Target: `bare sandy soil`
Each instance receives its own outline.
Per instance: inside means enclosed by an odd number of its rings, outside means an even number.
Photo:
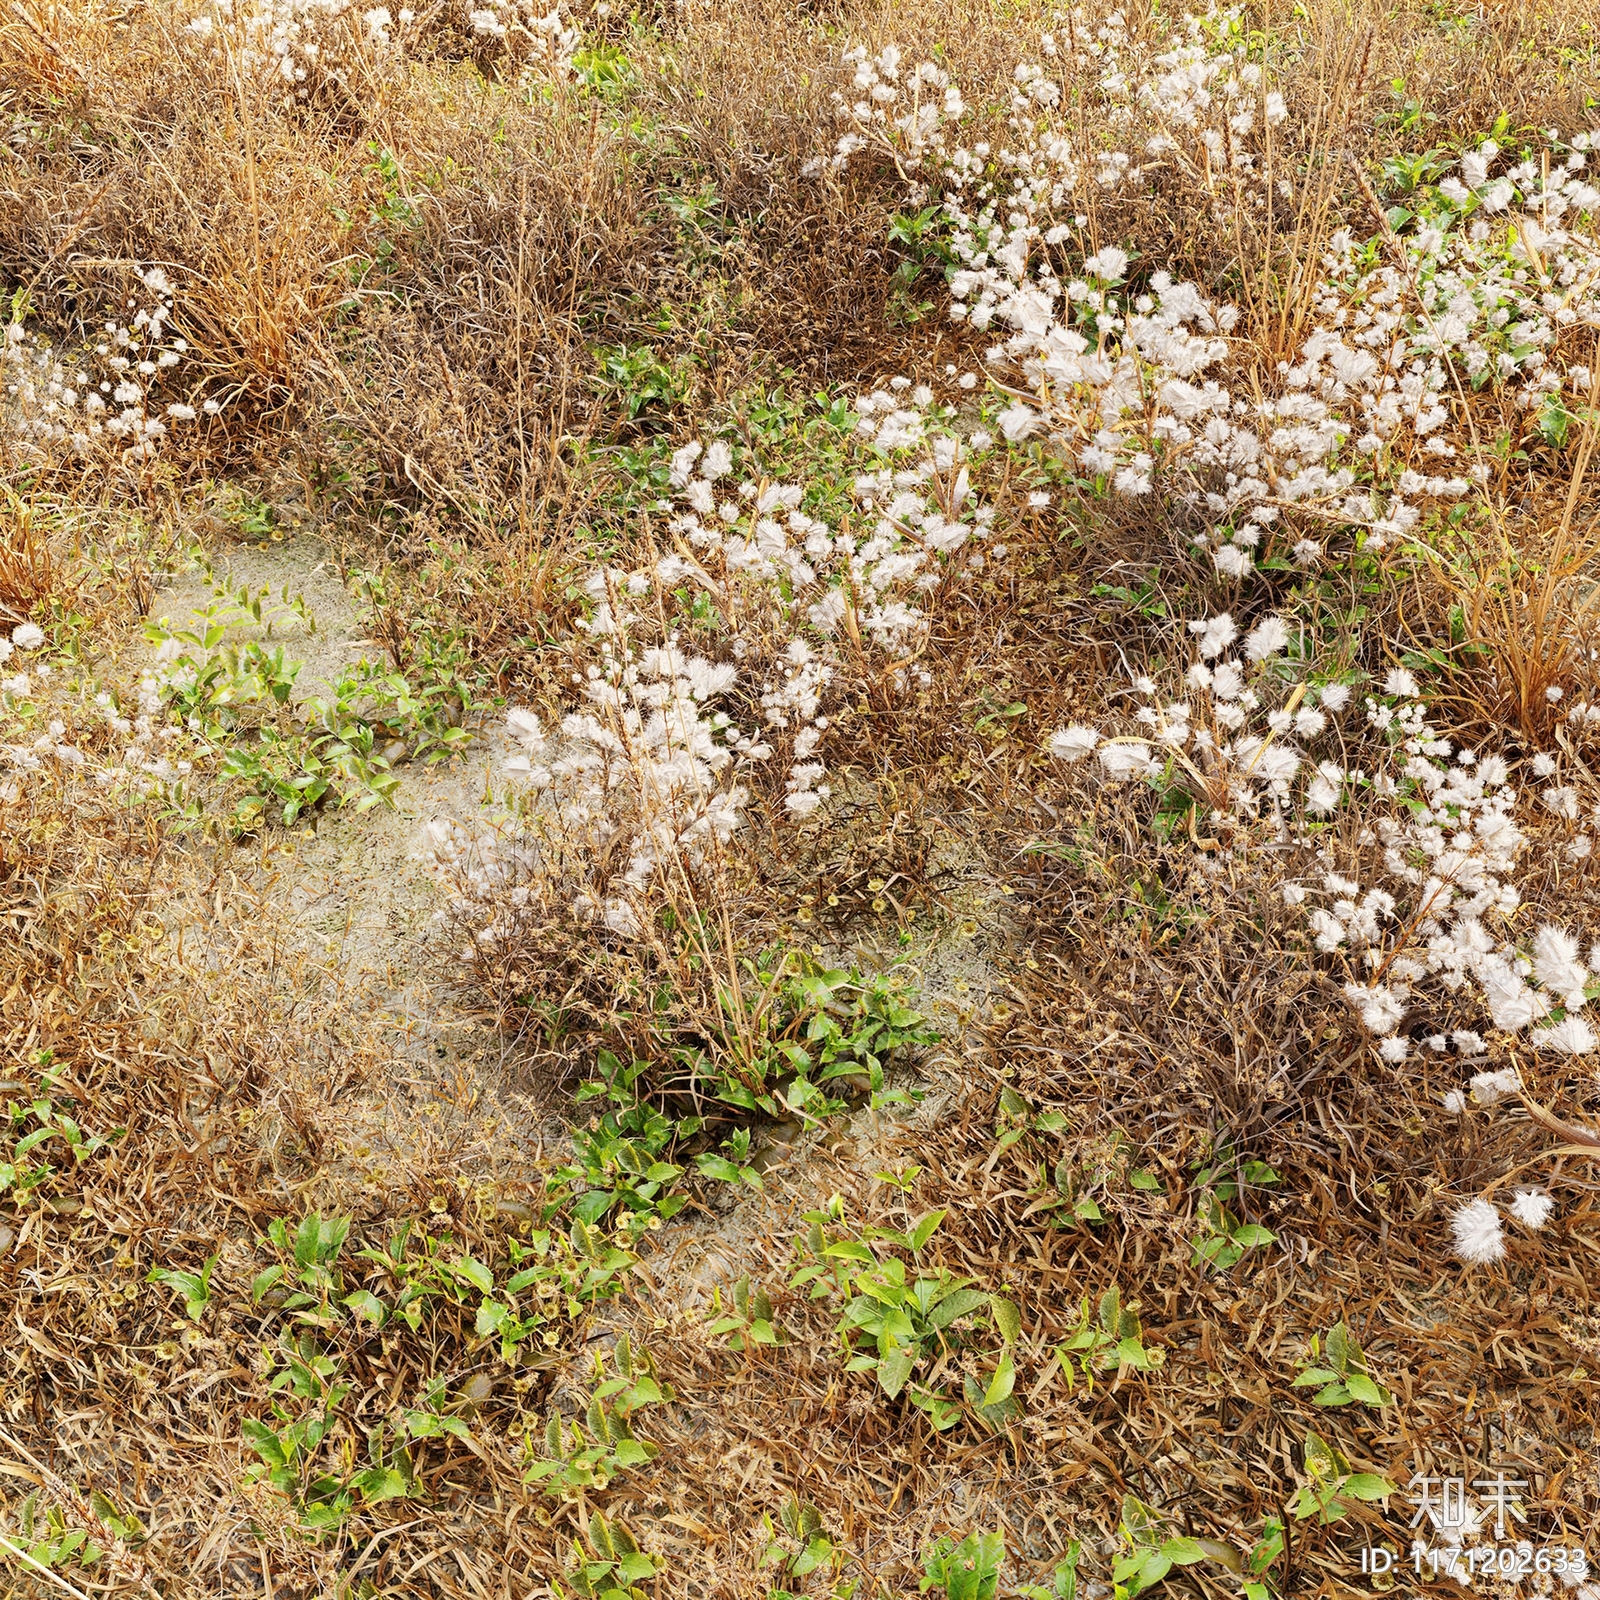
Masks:
[[[488,824],[499,762],[510,752],[498,716],[488,712],[468,722],[474,737],[463,753],[435,765],[406,763],[395,805],[365,811],[322,809],[302,825],[238,847],[252,866],[253,915],[283,942],[285,958],[342,1013],[358,1086],[331,1094],[330,1082],[297,1084],[338,1131],[327,1165],[378,1190],[444,1164],[464,1174],[493,1175],[500,1193],[525,1185],[534,1204],[545,1167],[566,1155],[563,1097],[526,1078],[506,1037],[480,1019],[447,982],[450,950],[425,830],[436,819]],[[766,1187],[762,1195],[717,1194],[655,1240],[654,1271],[664,1301],[685,1310],[741,1274],[769,1271],[774,1242],[795,1233],[801,1213],[818,1205],[851,1174],[879,1171],[906,1137],[944,1117],[965,1076],[958,1069],[969,1021],[1006,1012],[1006,987],[994,957],[1007,940],[1007,907],[975,880],[951,895],[949,913],[923,930],[914,949],[900,951],[867,929],[847,944],[821,947],[827,960],[873,967],[909,958],[921,996],[945,1037],[914,1069],[918,1104],[907,1110],[859,1112],[814,1135],[783,1127],[756,1154]],[[229,638],[271,640],[300,662],[296,699],[324,693],[346,665],[383,654],[364,633],[360,606],[344,586],[328,545],[305,531],[276,542],[237,546],[215,560],[210,577],[197,566],[176,575],[157,593],[150,615],[184,629],[224,588],[302,597],[310,620],[280,613],[270,625],[234,624]]]

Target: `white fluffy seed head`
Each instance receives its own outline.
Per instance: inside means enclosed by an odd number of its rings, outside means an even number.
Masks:
[[[1499,1213],[1491,1202],[1478,1198],[1464,1204],[1451,1217],[1450,1228],[1455,1251],[1466,1262],[1473,1265],[1486,1265],[1502,1259],[1505,1253],[1503,1232]]]
[[[1057,730],[1048,741],[1048,750],[1053,757],[1066,763],[1076,763],[1091,753],[1100,738],[1096,730],[1081,724],[1074,724]]]

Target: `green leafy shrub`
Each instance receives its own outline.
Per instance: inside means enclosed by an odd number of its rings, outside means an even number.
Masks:
[[[863,978],[858,972],[822,969],[801,952],[789,951],[746,964],[761,996],[753,1006],[738,1007],[730,993],[722,996],[727,1028],[716,1049],[678,1050],[673,1092],[663,1091],[649,1062],[637,1059],[625,1064],[609,1049],[596,1052],[596,1076],[580,1085],[577,1103],[606,1102],[590,1126],[572,1130],[573,1160],[554,1168],[547,1183],[546,1218],[565,1210],[591,1226],[612,1215],[636,1237],[677,1215],[689,1199],[679,1186],[690,1169],[687,1150],[727,1121],[708,1114],[674,1115],[672,1109],[691,1102],[729,1108],[736,1114],[816,1124],[847,1106],[822,1086],[845,1080],[880,1106],[910,1098],[902,1091],[885,1089],[884,1070],[896,1050],[937,1040],[922,1013],[909,1006],[894,972]],[[733,1127],[717,1147],[692,1154],[693,1170],[707,1180],[757,1189],[763,1184],[750,1159],[752,1131],[743,1125]]]
[[[8,1194],[19,1204],[51,1187],[63,1171],[46,1159],[46,1153],[63,1149],[71,1155],[72,1170],[116,1144],[127,1131],[119,1127],[102,1134],[85,1131],[72,1113],[77,1109],[75,1099],[61,1092],[62,1068],[51,1066],[51,1052],[41,1050],[32,1059],[43,1069],[30,1091],[27,1080],[12,1081],[0,1086],[3,1108],[0,1112],[0,1197]]]
[[[277,1255],[250,1283],[251,1301],[284,1321],[275,1343],[263,1347],[270,1411],[241,1425],[245,1440],[259,1459],[251,1474],[290,1501],[303,1533],[319,1537],[342,1527],[351,1512],[413,1491],[415,1447],[430,1440],[469,1439],[470,1384],[452,1401],[443,1376],[428,1378],[412,1404],[396,1404],[366,1429],[369,1463],[357,1469],[349,1460],[349,1363],[374,1332],[424,1335],[431,1343],[424,1361],[436,1369],[439,1343],[454,1339],[470,1350],[489,1344],[509,1366],[523,1362],[530,1343],[552,1344],[595,1303],[615,1295],[636,1259],[575,1218],[567,1231],[534,1228],[525,1240],[511,1237],[490,1262],[462,1250],[451,1237],[402,1224],[383,1246],[348,1250],[351,1219],[310,1213],[294,1226],[275,1218],[258,1246]],[[647,1455],[626,1444],[626,1418],[634,1407],[660,1397],[646,1366],[637,1370],[623,1340],[616,1357],[624,1378],[600,1385],[589,1416],[605,1446],[589,1458],[581,1441],[565,1452],[567,1476],[597,1483]],[[209,1294],[209,1264],[202,1275],[157,1268],[150,1276],[187,1296],[197,1316]]]
[[[954,1425],[961,1412],[941,1392],[910,1381],[917,1369],[960,1349],[966,1341],[959,1325],[993,1321],[1003,1328],[1016,1328],[1015,1307],[941,1268],[922,1268],[919,1256],[947,1214],[934,1209],[909,1222],[906,1231],[869,1226],[859,1237],[831,1233],[829,1225],[843,1221],[843,1203],[836,1196],[826,1211],[805,1214],[808,1227],[800,1248],[808,1259],[792,1274],[791,1287],[809,1287],[812,1299],[829,1297],[842,1302],[837,1328],[849,1372],[873,1372],[880,1389],[892,1400],[905,1391],[940,1432]],[[978,1404],[1002,1408],[1001,1416],[1009,1416],[1010,1386],[1015,1381],[1008,1350],[1014,1331]]]
[[[1022,1600],[1078,1600],[1077,1568],[1081,1551],[1080,1541],[1072,1540],[1065,1554],[1054,1570],[1050,1586],[1035,1584],[1024,1585],[1018,1592]]]
[[[776,1323],[771,1300],[759,1283],[753,1286],[747,1273],[733,1283],[730,1298],[732,1307],[725,1313],[719,1289],[713,1289],[713,1312],[717,1317],[708,1330],[712,1337],[726,1337],[729,1343],[739,1342],[748,1355],[755,1345],[775,1346],[781,1342],[782,1334]]]
[[[606,1488],[618,1474],[648,1463],[659,1453],[659,1446],[634,1434],[631,1420],[640,1409],[674,1399],[671,1388],[658,1384],[646,1351],[634,1352],[627,1335],[620,1335],[611,1353],[615,1376],[606,1378],[603,1357],[595,1355],[595,1388],[591,1391],[582,1422],[565,1420],[558,1411],[551,1411],[543,1437],[544,1457],[530,1461],[524,1475],[527,1482],[544,1484],[549,1494],[572,1498]]]
[[[680,1060],[707,1092],[723,1104],[779,1120],[794,1116],[811,1126],[843,1109],[844,1103],[828,1092],[828,1085],[845,1085],[869,1097],[875,1106],[907,1102],[906,1093],[885,1088],[884,1071],[890,1058],[907,1045],[929,1045],[940,1037],[924,1015],[908,1004],[897,969],[864,977],[859,971],[823,968],[802,950],[769,953],[745,965],[758,997],[753,1006],[739,1007],[730,992],[721,997],[730,1025],[716,1053],[686,1052]],[[744,1027],[732,1026],[743,1015]]]
[[[1245,1190],[1278,1184],[1279,1176],[1269,1165],[1254,1159],[1240,1160],[1226,1139],[1219,1143],[1209,1159],[1199,1164],[1194,1183],[1200,1192],[1197,1232],[1193,1241],[1192,1265],[1221,1272],[1235,1267],[1247,1252],[1276,1242],[1276,1235],[1260,1224],[1241,1220],[1234,1207]]]
[[[315,1537],[338,1530],[357,1504],[370,1505],[407,1494],[409,1485],[405,1473],[380,1461],[359,1470],[326,1470],[323,1446],[337,1426],[341,1406],[351,1392],[349,1384],[339,1381],[340,1362],[319,1349],[307,1333],[295,1339],[285,1334],[276,1351],[266,1353],[277,1365],[268,1382],[269,1391],[281,1397],[273,1401],[268,1418],[245,1418],[240,1427],[245,1440],[259,1459],[246,1473],[247,1481],[265,1481],[292,1505],[304,1532]]]
[[[250,1287],[253,1301],[267,1300],[296,1320],[320,1328],[363,1319],[380,1330],[397,1321],[417,1332],[431,1304],[475,1308],[475,1336],[499,1341],[502,1360],[515,1364],[524,1343],[535,1333],[560,1319],[575,1320],[593,1303],[615,1296],[637,1258],[577,1219],[566,1232],[549,1228],[532,1230],[526,1242],[509,1237],[504,1261],[492,1266],[458,1249],[450,1235],[434,1235],[403,1222],[384,1247],[360,1249],[355,1259],[369,1264],[369,1288],[350,1285],[339,1263],[351,1219],[304,1217],[292,1237],[281,1218],[269,1224],[267,1241],[282,1257],[255,1276]]]
[[[211,1279],[220,1255],[214,1254],[206,1259],[198,1273],[153,1266],[145,1278],[148,1283],[163,1285],[176,1291],[184,1300],[186,1317],[197,1323],[211,1302]]]
[[[597,1059],[599,1077],[582,1085],[576,1097],[579,1105],[603,1097],[610,1102],[593,1128],[574,1127],[571,1135],[575,1160],[555,1168],[548,1181],[547,1212],[567,1207],[578,1220],[592,1226],[615,1210],[636,1236],[655,1219],[670,1220],[687,1202],[688,1196],[674,1191],[686,1168],[662,1157],[681,1140],[692,1137],[702,1125],[700,1118],[671,1119],[644,1099],[639,1088],[648,1063],[636,1060],[626,1066],[608,1050],[600,1050]]]
[[[1312,1335],[1307,1358],[1300,1363],[1304,1368],[1293,1382],[1293,1388],[1319,1386],[1312,1402],[1318,1406],[1335,1407],[1358,1403],[1379,1408],[1394,1404],[1394,1396],[1371,1377],[1364,1352],[1341,1320],[1330,1329],[1324,1341]]]
[[[935,1541],[923,1552],[924,1574],[917,1587],[920,1594],[932,1593],[940,1600],[994,1600],[1006,1560],[1006,1549],[1003,1535],[996,1533],[971,1533],[958,1543],[946,1535]]]
[[[628,1527],[618,1518],[608,1519],[597,1511],[590,1513],[580,1542],[575,1538],[571,1547],[574,1564],[563,1576],[573,1595],[589,1600],[644,1600],[644,1590],[636,1586],[659,1575],[662,1569],[655,1560],[643,1553]],[[558,1597],[565,1594],[558,1580],[554,1590]]]
[[[73,1525],[74,1521],[62,1507],[50,1506],[40,1515],[38,1489],[21,1500],[12,1539],[0,1533],[0,1550],[8,1553],[24,1572],[38,1572],[50,1577],[73,1565],[84,1570],[96,1567],[105,1554],[102,1542],[116,1541],[135,1549],[149,1537],[136,1514],[120,1511],[106,1495],[96,1489],[88,1495],[88,1529]],[[59,1587],[63,1581],[56,1576],[53,1583]]]
[[[1354,1471],[1344,1454],[1314,1432],[1307,1432],[1304,1448],[1304,1464],[1306,1480],[1291,1503],[1291,1511],[1298,1520],[1314,1519],[1318,1525],[1325,1526],[1341,1519],[1348,1513],[1349,1503],[1378,1501],[1396,1492],[1396,1487],[1381,1475]]]
[[[1074,1365],[1092,1390],[1096,1374],[1115,1367],[1119,1374],[1130,1370],[1147,1371],[1159,1367],[1165,1358],[1162,1350],[1147,1351],[1142,1341],[1142,1325],[1133,1305],[1122,1306],[1119,1287],[1112,1285],[1101,1297],[1095,1312],[1091,1313],[1089,1296],[1082,1297],[1077,1327],[1055,1353],[1070,1387],[1075,1382]]]
[[[1129,1549],[1113,1566],[1113,1583],[1116,1600],[1129,1600],[1163,1582],[1174,1568],[1194,1565],[1207,1560],[1215,1560],[1236,1574],[1242,1570],[1242,1559],[1232,1546],[1217,1540],[1165,1534],[1162,1515],[1130,1494],[1123,1495],[1120,1532]]]
[[[803,1589],[818,1571],[834,1577],[842,1560],[842,1554],[836,1541],[825,1529],[821,1515],[816,1507],[792,1495],[780,1507],[781,1536],[769,1513],[763,1515],[761,1525],[766,1542],[760,1563],[763,1568],[778,1567],[786,1579],[800,1580]],[[832,1589],[831,1600],[843,1600],[855,1590],[855,1583]],[[790,1591],[771,1589],[767,1600],[790,1600]]]
[[[283,645],[227,639],[231,628],[250,621],[267,629],[291,615],[310,621],[301,598],[289,599],[286,585],[277,604],[267,590],[227,593],[195,615],[191,627],[175,629],[163,618],[146,624],[146,636],[158,649],[159,666],[149,685],[167,711],[205,747],[220,753],[220,777],[248,791],[235,804],[231,821],[236,830],[255,828],[271,809],[286,826],[329,796],[360,811],[391,799],[399,781],[392,768],[402,758],[438,762],[470,737],[456,722],[460,709],[457,686],[439,680],[417,687],[406,677],[363,660],[343,669],[328,695],[291,703],[302,663],[287,658]]]
[[[664,362],[650,346],[620,344],[601,348],[598,352],[600,366],[599,387],[614,397],[630,422],[643,418],[662,418],[686,399],[691,388],[691,378],[685,366]]]

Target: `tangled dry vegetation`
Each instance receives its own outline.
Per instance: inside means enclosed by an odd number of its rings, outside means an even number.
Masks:
[[[1600,43],[1583,8],[1250,6],[1187,18],[1137,6],[450,3],[368,10],[344,0],[19,0],[0,21],[0,257],[9,301],[0,410],[0,1587],[16,1596],[891,1597],[1306,1596],[1440,1587],[1593,1597],[1597,1559],[1596,1036],[1595,444],[1600,423]],[[304,842],[373,828],[389,807],[438,880],[425,933],[386,932],[387,989],[306,936]],[[282,641],[304,601],[227,573],[312,542],[359,606],[364,654],[314,685]],[[432,812],[419,771],[466,772],[503,753]],[[211,584],[210,609],[170,616],[177,582]]]

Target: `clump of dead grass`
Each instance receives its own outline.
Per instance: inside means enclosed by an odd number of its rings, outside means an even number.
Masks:
[[[1535,1483],[1540,1532],[1579,1542],[1595,1492],[1569,1465],[1593,1439],[1595,1387],[1572,1363],[1590,1333],[1588,1167],[1556,1158],[1562,1220],[1482,1275],[1448,1259],[1443,1211],[1547,1148],[1537,1125],[1503,1108],[1442,1123],[1426,1058],[1382,1068],[1256,858],[1208,876],[1150,834],[1150,803],[1062,793],[1037,754],[1044,731],[1101,703],[1143,618],[1092,585],[1160,563],[1152,591],[1173,618],[1208,581],[1155,518],[1082,508],[1019,533],[1014,562],[937,623],[925,655],[933,683],[911,702],[853,684],[846,730],[862,754],[830,825],[806,828],[730,904],[729,960],[777,935],[854,939],[876,897],[935,916],[959,862],[1014,891],[1001,962],[1009,996],[962,1058],[937,1121],[861,1123],[794,1175],[770,1174],[750,1244],[791,1342],[753,1356],[709,1344],[668,1248],[643,1262],[641,1295],[619,1313],[687,1403],[660,1419],[661,1463],[605,1500],[673,1564],[662,1593],[758,1594],[759,1515],[793,1493],[815,1503],[868,1582],[909,1593],[929,1532],[1001,1526],[1017,1565],[1042,1574],[1075,1534],[1103,1572],[1127,1491],[1169,1512],[1185,1531],[1247,1547],[1300,1481],[1304,1434],[1329,1420],[1286,1387],[1295,1354],[1343,1317],[1403,1404],[1339,1419],[1352,1458],[1392,1476],[1516,1465]],[[377,549],[400,569],[373,612],[398,661],[436,621],[468,631],[501,687],[555,694],[564,663],[545,647],[572,612],[562,565],[610,511],[585,465],[616,419],[593,399],[591,346],[637,340],[699,363],[687,407],[717,406],[748,376],[753,351],[823,380],[973,360],[970,342],[884,319],[895,261],[882,239],[887,170],[819,188],[797,174],[829,138],[826,28],[783,7],[676,16],[647,38],[608,25],[639,71],[621,101],[568,88],[528,99],[462,64],[463,42],[370,79],[371,93],[291,105],[213,78],[191,51],[167,48],[172,18],[79,6],[29,10],[5,33],[4,79],[36,126],[74,135],[26,140],[27,178],[0,241],[51,322],[93,323],[123,261],[163,261],[182,284],[186,331],[229,413],[183,465],[216,465],[293,448],[324,513],[367,519],[351,548]],[[454,1595],[551,1584],[589,1507],[545,1504],[520,1481],[520,1430],[537,1411],[583,1404],[569,1355],[502,1372],[459,1317],[431,1324],[427,1342],[358,1337],[339,1347],[357,1389],[349,1438],[431,1378],[491,1377],[475,1442],[426,1455],[422,1499],[383,1507],[320,1548],[302,1542],[276,1498],[241,1489],[240,1419],[265,1412],[258,1346],[267,1322],[245,1292],[261,1228],[315,1207],[355,1211],[365,1241],[436,1205],[463,1246],[496,1261],[541,1194],[441,1145],[389,1185],[356,1186],[336,1107],[376,1065],[369,1020],[291,959],[240,860],[177,838],[168,820],[64,782],[0,799],[1,994],[10,1056],[49,1063],[84,1127],[127,1130],[110,1150],[10,1211],[0,1297],[20,1334],[4,1376],[5,1442],[46,1498],[92,1529],[95,1489],[142,1518],[151,1538],[106,1565],[112,1587],[175,1594],[327,1592],[334,1585]],[[824,1317],[781,1283],[799,1213],[836,1188],[865,1221],[897,1221],[871,1166],[921,1163],[920,1203],[950,1206],[938,1259],[1019,1302],[1021,1425],[931,1438],[917,1414],[841,1377]],[[1327,184],[1345,150],[1381,152],[1388,80],[1427,43],[1416,90],[1452,132],[1479,132],[1488,106],[1532,123],[1565,122],[1573,92],[1556,55],[1577,19],[1549,19],[1544,68],[1518,72],[1519,19],[1504,13],[1445,39],[1423,9],[1367,26],[1320,11],[1293,91],[1319,108]],[[539,1044],[566,1072],[600,1040],[661,1051],[660,1019],[637,1011],[657,972],[553,919],[515,966],[478,973],[504,1024],[531,993],[572,1033]],[[1298,299],[1272,280],[1282,235],[1256,260],[1178,183],[1104,226],[1213,280],[1252,270],[1259,319],[1290,344]],[[1537,739],[1561,606],[1506,598],[1497,681],[1470,658],[1449,687],[1467,728],[1510,723]],[[1225,1141],[1281,1173],[1261,1212],[1282,1243],[1253,1269],[1211,1277],[1191,1259],[1204,1196],[1195,1169]],[[1140,1303],[1162,1370],[1069,1394],[1051,1360],[1082,1296],[1115,1284]],[[853,39],[945,42],[964,81],[996,86],[1015,60],[1015,16],[959,26],[934,4],[841,14]],[[1449,638],[1449,605],[1494,588],[1392,582],[1337,624],[1334,651],[1375,669],[1391,644]],[[0,602],[13,622],[77,603],[59,550],[19,511],[0,550]],[[222,1251],[213,1317],[184,1330],[143,1271]],[[1524,891],[1530,904],[1588,909],[1590,868],[1566,863],[1555,828]],[[1298,1530],[1283,1582],[1337,1592],[1350,1568],[1332,1536]],[[1104,1221],[1056,1228],[1036,1206],[1064,1170],[1101,1188]],[[1569,543],[1539,579],[1580,590],[1584,505],[1533,517]],[[995,1137],[1002,1085],[1062,1120],[1002,1150]],[[1541,1097],[1582,1106],[1589,1086],[1575,1070],[1518,1060]],[[660,196],[693,180],[716,190],[701,221],[676,220]],[[705,969],[669,975],[707,1018],[721,1005]],[[654,325],[660,306],[705,311],[693,333]],[[1125,1190],[1136,1162],[1161,1174],[1160,1195]],[[1153,660],[1175,653],[1159,628],[1143,635]]]

